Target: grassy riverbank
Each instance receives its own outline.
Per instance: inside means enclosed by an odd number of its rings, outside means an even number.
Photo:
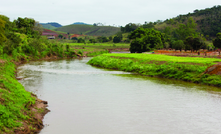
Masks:
[[[12,62],[11,63],[11,58],[7,57],[8,58],[2,58],[0,61],[0,105],[0,132],[3,133],[25,133],[38,132],[43,126],[41,119],[43,116],[47,111],[46,106],[41,107],[37,104],[41,103],[36,97],[29,92],[27,92],[24,88],[17,80],[15,76],[16,69],[16,65]]]
[[[204,74],[205,70],[209,67],[221,61],[220,59],[210,58],[185,57],[180,57],[163,55],[147,54],[103,54],[103,55],[95,57],[88,62],[89,64],[105,68],[114,69],[131,72],[138,73],[142,75],[155,76],[170,78],[181,79],[179,80],[189,81],[197,83],[207,84],[210,85],[221,86],[221,76],[219,75],[214,75]]]

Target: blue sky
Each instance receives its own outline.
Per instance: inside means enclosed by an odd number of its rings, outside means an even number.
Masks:
[[[162,20],[175,17],[181,14],[186,14],[192,12],[196,9],[201,9],[210,8],[216,5],[221,5],[221,1],[215,0],[204,1],[200,0],[163,0],[113,0],[109,1],[101,0],[80,0],[36,0],[8,0],[6,1],[2,1],[0,5],[0,14],[7,16],[13,21],[19,17],[25,17],[32,18],[42,23],[53,22],[57,22],[62,25],[66,25],[71,24],[75,22],[83,22],[91,24],[100,22],[107,25],[124,26],[129,23],[139,23],[143,24],[146,20],[147,22],[151,21]]]

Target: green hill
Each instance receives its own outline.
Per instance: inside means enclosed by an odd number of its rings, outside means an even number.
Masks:
[[[67,25],[69,26],[65,26],[54,29],[56,31],[60,31],[72,34],[83,34],[93,36],[110,36],[114,34],[115,34],[120,31],[120,28],[116,27],[108,26],[101,26],[85,25]]]
[[[58,23],[54,22],[50,22],[48,23],[40,23],[43,27],[43,28],[52,30],[58,28],[58,27],[62,27],[63,26]]]
[[[40,24],[44,27],[43,28],[52,30],[58,28],[56,27],[55,27],[49,24]]]
[[[221,7],[220,5],[209,8],[208,8],[200,10],[196,9],[192,12],[194,13],[190,13],[183,15],[178,15],[178,16],[171,19],[168,19],[162,22],[154,22],[154,27],[159,30],[162,30],[169,26],[172,27],[177,27],[178,24],[182,23],[186,24],[188,19],[191,17],[195,20],[198,26],[197,27],[198,32],[202,33],[205,36],[215,37],[218,32],[221,32]]]

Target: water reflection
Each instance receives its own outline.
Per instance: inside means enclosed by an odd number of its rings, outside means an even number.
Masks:
[[[31,62],[20,67],[18,75],[24,78],[21,82],[27,90],[31,91],[37,94],[40,98],[48,101],[51,112],[45,116],[44,123],[49,125],[44,128],[41,133],[43,134],[47,133],[56,134],[62,133],[93,134],[105,133],[106,134],[127,134],[131,133],[138,134],[158,134],[177,133],[181,134],[192,133],[219,133],[221,124],[221,107],[220,88],[205,86],[197,84],[174,80],[159,78],[141,76],[124,72],[107,70],[93,67],[86,64],[89,59],[76,60],[44,61]]]

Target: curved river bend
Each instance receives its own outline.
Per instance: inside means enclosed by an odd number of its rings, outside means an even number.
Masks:
[[[40,134],[130,134],[216,134],[221,133],[221,93],[219,88],[199,85],[180,81],[156,78],[144,77],[119,71],[113,71],[96,68],[86,64],[89,58],[85,58],[80,60],[78,59],[51,61],[37,61],[28,63],[23,65],[18,68],[18,76],[24,78],[20,82],[24,85],[25,89],[38,95],[39,98],[48,101],[50,112],[45,116],[44,121],[45,127]]]

